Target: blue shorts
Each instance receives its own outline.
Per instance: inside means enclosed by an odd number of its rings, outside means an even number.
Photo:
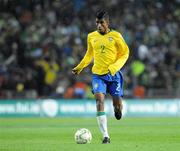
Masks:
[[[92,76],[92,91],[94,94],[97,93],[102,93],[106,94],[108,93],[112,96],[121,96],[122,98],[123,94],[123,77],[121,72],[120,71],[118,72],[113,76],[109,73],[104,75],[100,75],[94,74]]]

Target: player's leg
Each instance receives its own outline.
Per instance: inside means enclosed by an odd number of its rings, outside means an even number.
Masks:
[[[104,103],[105,95],[102,93],[95,93],[96,104],[97,110],[97,120],[100,130],[103,135],[104,138],[102,142],[102,143],[106,144],[104,143],[110,143],[110,140],[107,127],[107,117],[104,110]]]
[[[123,90],[123,78],[121,73],[119,72],[114,76],[117,76],[113,79],[114,80],[110,82],[107,88],[108,92],[111,94],[114,108],[114,113],[117,120],[120,120],[122,116],[122,112],[123,106],[122,102]]]
[[[122,101],[122,97],[123,93],[122,95],[122,90],[120,86],[120,83],[116,81],[114,82],[112,82],[108,87],[108,88],[110,92],[109,93],[111,94],[113,103],[114,110],[114,114],[117,120],[120,120],[122,116],[122,112],[123,106]]]
[[[96,101],[97,115],[97,119],[98,125],[102,134],[104,138],[102,143],[110,143],[109,134],[108,135],[107,124],[107,119],[104,109],[104,101],[106,92],[106,88],[107,88],[106,84],[103,80],[98,77],[100,76],[93,75],[92,80],[92,91],[94,94]]]

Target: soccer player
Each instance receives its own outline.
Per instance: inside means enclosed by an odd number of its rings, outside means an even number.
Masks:
[[[123,85],[123,79],[121,71],[120,71],[126,62],[128,58],[129,54],[129,50],[127,45],[120,33],[110,28],[109,23],[109,17],[108,12],[101,10],[96,13],[96,22],[97,30],[88,34],[87,41],[87,51],[84,57],[80,63],[76,67],[72,69],[72,74],[78,74],[93,61],[92,74],[92,91],[94,95],[96,100],[97,114],[97,120],[100,130],[103,135],[103,139],[102,143],[105,144],[110,143],[110,138],[108,133],[107,124],[107,119],[104,108],[104,102],[106,93],[109,93],[112,97],[113,104],[114,110],[114,114],[117,120],[121,120],[122,112],[123,105],[122,107]]]

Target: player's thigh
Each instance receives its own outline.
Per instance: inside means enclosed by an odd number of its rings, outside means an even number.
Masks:
[[[99,78],[93,78],[92,81],[92,90],[93,94],[101,93],[105,95],[106,94],[107,86],[108,85],[104,82],[105,81]]]
[[[118,98],[123,96],[123,86],[121,81],[119,80],[117,81],[111,82],[108,86],[108,88],[107,89],[110,95],[115,98]]]

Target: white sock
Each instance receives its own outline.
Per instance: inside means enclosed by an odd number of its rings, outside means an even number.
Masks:
[[[109,139],[109,136],[107,128],[107,118],[104,112],[104,115],[97,115],[97,120],[99,127],[100,130],[103,135],[103,137],[108,137]]]

